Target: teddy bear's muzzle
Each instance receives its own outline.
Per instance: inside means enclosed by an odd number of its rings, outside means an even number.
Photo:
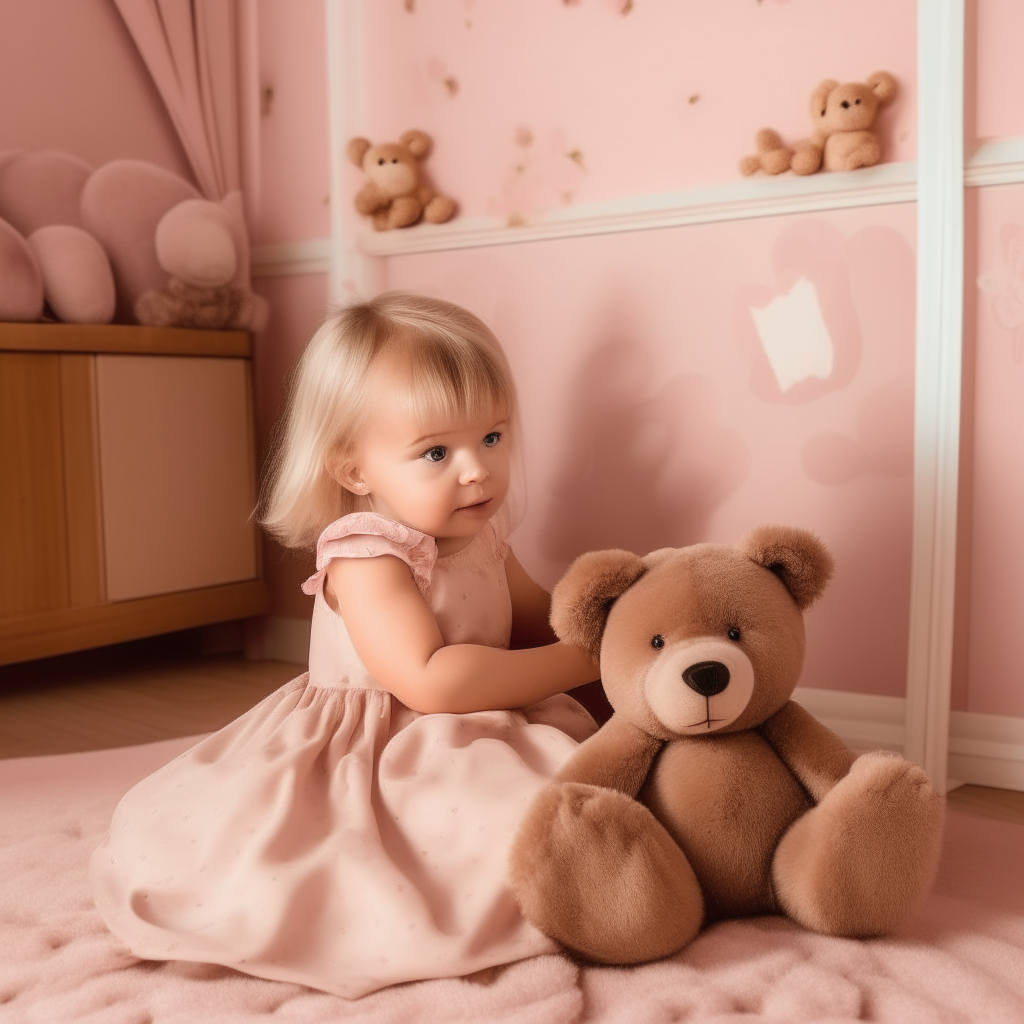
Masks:
[[[726,665],[719,661],[702,661],[687,668],[682,674],[682,678],[688,687],[702,696],[707,697],[714,696],[724,691],[730,683],[730,672]]]

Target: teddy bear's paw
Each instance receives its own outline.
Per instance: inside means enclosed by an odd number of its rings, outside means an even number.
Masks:
[[[456,208],[455,202],[451,198],[437,195],[433,197],[427,204],[423,213],[423,218],[426,222],[438,224],[447,222],[454,216]]]
[[[604,963],[637,963],[664,957],[680,949],[695,936],[703,919],[703,902],[698,882],[684,854],[646,807],[617,791],[580,783],[553,783],[545,787],[534,801],[516,837],[510,856],[510,883],[525,917],[550,937],[591,960]]]
[[[795,174],[804,175],[816,173],[822,167],[823,152],[821,148],[811,145],[798,147],[792,154],[791,167]]]
[[[789,915],[809,928],[831,934],[865,937],[892,933],[913,913],[933,880],[940,850],[944,807],[943,798],[933,790],[923,769],[898,756],[880,751],[859,756],[848,774],[826,796],[820,804],[795,822],[780,842],[773,861],[772,876],[778,901]]]
[[[422,212],[422,207],[419,201],[413,196],[401,196],[393,200],[388,213],[387,226],[394,229],[410,226],[418,221]]]
[[[881,157],[881,148],[877,139],[869,132],[848,133],[853,137],[848,140],[835,137],[831,137],[826,148],[824,163],[827,171],[845,171],[872,166],[878,163]]]

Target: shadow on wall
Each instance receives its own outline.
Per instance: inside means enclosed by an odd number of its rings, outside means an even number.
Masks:
[[[733,494],[748,476],[752,459],[741,434],[721,421],[721,402],[716,384],[704,375],[681,374],[665,379],[659,373],[656,356],[641,344],[627,340],[621,331],[615,331],[592,351],[573,378],[575,382],[567,407],[569,432],[538,543],[545,556],[564,565],[586,550],[619,547],[642,553],[664,546],[681,546],[704,540],[711,514]]]

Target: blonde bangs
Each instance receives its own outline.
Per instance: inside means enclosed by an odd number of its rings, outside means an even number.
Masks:
[[[403,353],[408,359],[411,385],[409,394],[411,411],[420,422],[461,419],[478,416],[494,409],[497,419],[511,419],[516,406],[516,396],[506,369],[500,365],[490,352],[465,343],[458,339],[426,337],[407,347],[400,342]]]

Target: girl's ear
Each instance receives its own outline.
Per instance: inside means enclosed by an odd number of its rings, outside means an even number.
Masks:
[[[585,553],[577,558],[553,589],[551,601],[550,623],[557,637],[563,641],[586,650],[596,661],[599,656],[602,636],[611,604],[640,577],[647,568],[639,556],[624,550],[613,549]]]
[[[356,495],[364,495],[368,493],[368,486],[363,482],[358,468],[351,458],[340,453],[335,453],[327,459],[327,469],[331,476],[345,489]]]

